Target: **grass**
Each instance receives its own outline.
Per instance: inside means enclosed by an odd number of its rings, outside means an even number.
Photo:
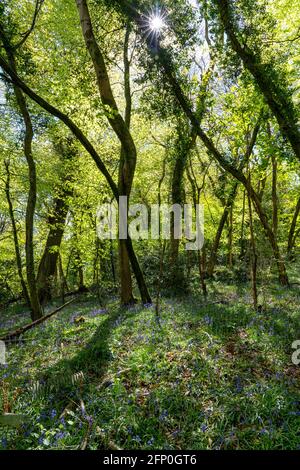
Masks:
[[[108,448],[137,449],[300,449],[300,367],[292,364],[292,342],[300,338],[299,317],[299,288],[285,289],[273,286],[267,292],[268,303],[257,314],[252,311],[248,290],[244,287],[214,282],[210,287],[211,296],[205,305],[200,298],[190,296],[184,299],[163,299],[159,323],[155,317],[155,309],[151,306],[136,306],[128,310],[120,309],[116,301],[110,301],[104,311],[93,298],[86,298],[68,307],[46,323],[26,333],[19,342],[9,346],[8,366],[0,370],[2,389],[8,396],[14,412],[28,415],[28,422],[15,431],[0,427],[0,448],[5,449],[76,449],[83,446],[90,449]],[[17,319],[18,325],[28,321],[28,313],[11,309],[1,315],[1,331],[10,329]],[[38,391],[34,393],[32,384],[37,381],[41,384]],[[83,372],[80,378],[72,382],[72,374]],[[73,322],[77,316],[85,317],[82,323]]]

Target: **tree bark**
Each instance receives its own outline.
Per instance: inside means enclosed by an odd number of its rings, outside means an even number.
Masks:
[[[295,244],[296,234],[295,235],[297,221],[300,211],[300,197],[299,197],[294,213],[291,224],[289,232],[288,239],[287,251],[289,258],[291,258],[294,245]]]
[[[62,190],[62,194],[54,200],[53,214],[49,216],[48,223],[50,227],[44,251],[39,265],[37,278],[38,292],[40,302],[43,304],[51,300],[51,282],[56,270],[60,247],[63,238],[64,228],[69,206],[66,198],[70,195],[68,190]]]

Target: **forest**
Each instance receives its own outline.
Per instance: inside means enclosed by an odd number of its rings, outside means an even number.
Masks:
[[[0,0],[0,450],[165,450],[300,450],[300,0]]]

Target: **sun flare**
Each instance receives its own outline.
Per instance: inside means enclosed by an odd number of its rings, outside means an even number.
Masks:
[[[153,15],[149,20],[149,26],[152,31],[156,32],[160,32],[161,30],[165,25],[164,21],[162,16],[158,15]]]

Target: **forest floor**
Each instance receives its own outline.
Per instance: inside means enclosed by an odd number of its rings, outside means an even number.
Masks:
[[[292,365],[292,341],[300,339],[299,314],[300,286],[285,290],[273,284],[264,294],[266,302],[259,313],[252,312],[249,286],[228,284],[214,281],[209,284],[210,295],[206,303],[199,297],[190,296],[183,299],[162,299],[159,323],[156,319],[154,306],[137,305],[127,310],[121,309],[116,300],[109,301],[105,308],[101,308],[95,299],[87,296],[80,298],[43,324],[25,333],[19,341],[8,346],[8,364],[0,369],[2,407],[11,407],[11,412],[25,414],[28,420],[18,429],[0,428],[0,448],[5,449],[226,449],[300,449],[300,366]],[[0,334],[29,321],[29,314],[15,304],[1,314]]]

